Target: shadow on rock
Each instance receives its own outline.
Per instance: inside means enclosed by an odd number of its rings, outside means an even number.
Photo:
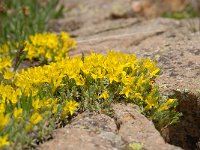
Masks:
[[[187,92],[174,91],[174,95],[172,95],[173,99],[174,97],[177,98],[179,101],[179,106],[177,107],[177,111],[181,112],[183,115],[179,123],[176,124],[169,127],[162,132],[163,136],[167,142],[174,145],[179,146],[186,150],[196,150],[200,149],[200,100],[197,95]]]

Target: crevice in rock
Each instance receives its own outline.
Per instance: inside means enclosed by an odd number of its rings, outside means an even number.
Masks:
[[[177,111],[182,113],[183,115],[180,120],[180,122],[174,125],[172,125],[162,131],[161,132],[166,142],[167,142],[174,145],[182,147],[185,150],[200,150],[200,99],[196,94],[188,92],[174,91],[174,93],[170,97],[174,98],[178,98],[179,104],[176,109],[177,109]]]
[[[116,125],[117,131],[115,132],[119,132],[119,131],[121,127],[122,122],[115,116],[114,115],[114,120]]]
[[[140,45],[142,42],[150,38],[161,35],[166,32],[164,31],[157,31],[148,35],[141,36],[137,39],[135,39],[131,44],[130,42],[129,47],[136,46]]]
[[[131,27],[136,24],[140,23],[141,21],[139,19],[135,19],[135,20],[129,23],[125,24],[121,24],[117,23],[120,25],[108,27],[105,29],[100,29],[95,32],[91,34],[89,34],[90,36],[93,35],[101,34],[106,32],[113,31],[126,28]]]

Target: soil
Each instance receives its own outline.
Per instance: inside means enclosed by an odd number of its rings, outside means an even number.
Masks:
[[[51,21],[49,30],[56,32],[64,31],[68,32],[76,39],[78,48],[70,52],[70,56],[74,57],[82,53],[89,54],[90,52],[105,53],[109,50],[114,50],[129,54],[134,53],[139,57],[150,57],[156,61],[158,65],[162,70],[160,78],[156,81],[159,86],[162,93],[179,99],[181,105],[176,109],[184,114],[179,124],[170,127],[161,132],[162,138],[151,122],[142,115],[136,113],[137,108],[130,108],[133,106],[126,106],[122,107],[119,105],[113,106],[114,108],[118,107],[115,114],[122,125],[118,130],[119,123],[115,119],[105,115],[86,112],[80,115],[64,128],[56,130],[54,135],[54,139],[41,145],[38,149],[117,149],[130,149],[126,146],[132,143],[139,143],[145,149],[182,149],[178,147],[170,145],[164,142],[163,138],[171,144],[176,145],[188,150],[200,149],[200,119],[200,100],[197,92],[200,88],[200,37],[199,32],[192,33],[193,28],[198,27],[198,19],[183,20],[179,21],[171,19],[161,18],[147,19],[140,17],[134,17],[135,15],[131,15],[131,5],[134,0],[100,0],[102,1],[86,0],[82,1],[78,0],[70,0],[62,2],[67,10],[64,17],[60,19]],[[123,112],[129,112],[133,112],[134,119],[129,116],[123,118]]]

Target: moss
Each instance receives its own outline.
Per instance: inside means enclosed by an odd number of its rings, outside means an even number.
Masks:
[[[197,11],[193,10],[195,9],[190,5],[188,5],[183,11],[175,12],[166,12],[162,14],[162,17],[167,18],[177,19],[178,20],[185,19],[198,17],[198,15]]]

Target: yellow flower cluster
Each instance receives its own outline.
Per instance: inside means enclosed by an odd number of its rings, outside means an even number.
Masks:
[[[9,142],[6,135],[10,133],[6,130],[9,128],[17,128],[14,126],[22,125],[25,127],[23,132],[26,132],[26,134],[30,133],[31,130],[37,125],[45,119],[48,122],[47,115],[49,111],[52,115],[58,113],[58,109],[59,105],[62,108],[60,113],[60,117],[64,118],[70,115],[73,115],[74,111],[76,111],[78,104],[76,101],[70,100],[69,101],[65,100],[63,103],[59,103],[59,100],[56,98],[46,98],[40,99],[38,94],[34,96],[30,94],[28,96],[24,95],[24,89],[20,89],[15,86],[15,90],[11,85],[7,85],[1,82],[0,87],[0,140],[0,148],[10,144],[10,140]],[[5,132],[8,132],[8,133],[5,134]],[[41,91],[40,94],[42,94]],[[20,130],[22,130],[21,127]]]
[[[2,136],[4,137],[0,137],[0,149],[1,149],[5,146],[10,144],[8,140],[7,139],[7,135]]]
[[[9,50],[11,46],[9,42],[6,43],[0,46],[0,78],[2,77],[7,80],[12,80],[14,77],[15,73],[13,71],[12,64],[12,60],[10,56],[9,55]]]
[[[72,100],[69,101],[68,100],[64,106],[63,110],[65,111],[63,113],[66,117],[66,113],[68,116],[68,114],[73,115],[74,112],[77,108],[79,104],[76,102]]]
[[[0,112],[0,117],[1,121],[0,124],[0,128],[1,130],[5,128],[3,127],[7,126],[5,125],[9,123],[9,115],[4,115],[4,112]]]
[[[23,109],[21,108],[17,109],[19,108],[15,108],[13,114],[14,117],[18,120],[22,119],[22,117]]]
[[[60,73],[62,72],[60,71],[55,67],[54,67],[51,65],[45,65],[47,66],[30,68],[25,71],[23,69],[22,72],[20,74],[16,74],[16,83],[15,81],[16,86],[21,87],[22,87],[25,93],[25,94],[29,96],[31,93],[33,96],[36,95],[38,92],[38,86],[42,85],[44,83],[48,83],[54,87],[54,89],[60,86],[62,79],[64,76],[65,75]]]
[[[0,55],[4,55],[8,53],[9,51],[9,47],[10,43],[6,43],[0,46]]]
[[[4,85],[3,83],[0,83],[0,98],[1,96],[0,102],[3,103],[11,103],[13,105],[17,103],[19,95],[20,97],[21,95],[21,90],[17,88],[16,91],[12,86],[8,85]]]
[[[4,130],[7,124],[9,123],[10,119],[10,118],[9,114],[5,114],[6,107],[5,103],[0,102],[0,133]],[[1,133],[0,138],[0,148],[1,150],[4,146],[9,145],[9,141],[7,139],[7,135],[4,134],[3,136]]]
[[[117,88],[121,89],[118,94],[124,96],[129,99],[142,101],[150,108],[158,105],[158,95],[156,98],[157,89],[153,88],[153,82],[151,82],[154,78],[158,76],[159,70],[154,63],[148,58],[141,61],[135,58],[135,55],[131,55],[119,53],[113,52],[115,51],[111,51],[105,56],[101,54],[95,54],[93,53],[89,56],[85,56],[84,60],[79,57],[70,59],[68,58],[62,60],[55,63],[41,67],[30,68],[26,70],[22,70],[22,72],[16,75],[16,85],[24,90],[27,96],[30,92],[33,96],[38,94],[38,86],[48,84],[53,88],[53,93],[57,88],[67,85],[63,81],[64,77],[66,77],[70,80],[75,81],[76,86],[86,86],[88,82],[87,79],[90,78],[95,82],[99,81],[103,82],[105,81],[109,81],[108,85],[109,84],[118,84]],[[102,90],[102,94],[101,92],[98,93],[100,99],[108,99],[110,91],[106,90]]]
[[[12,59],[8,56],[3,56],[1,57],[0,55],[0,73],[2,73],[2,71],[12,66]]]
[[[107,90],[106,90],[99,96],[100,100],[102,98],[105,100],[109,98],[109,95]]]
[[[26,57],[31,60],[34,58],[41,58],[45,60],[52,61],[58,60],[64,58],[62,57],[66,57],[68,55],[68,51],[72,49],[76,48],[76,42],[72,39],[70,37],[67,33],[63,32],[61,32],[60,35],[57,35],[53,33],[45,33],[41,34],[39,33],[35,35],[31,35],[29,38],[29,40],[25,41],[25,46],[24,51],[28,52]]]

